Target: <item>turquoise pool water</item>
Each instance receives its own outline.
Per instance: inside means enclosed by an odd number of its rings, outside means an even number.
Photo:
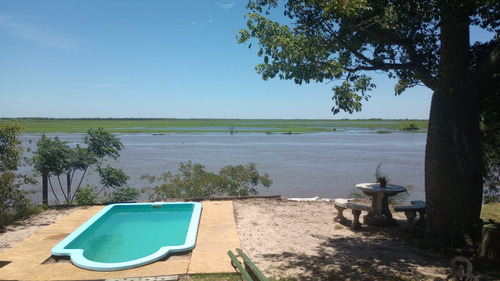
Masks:
[[[185,202],[178,203],[124,204],[114,204],[106,207],[52,249],[52,255],[70,255],[73,263],[80,267],[93,270],[118,270],[130,268],[156,261],[172,252],[185,251],[194,248],[201,211],[201,203]]]

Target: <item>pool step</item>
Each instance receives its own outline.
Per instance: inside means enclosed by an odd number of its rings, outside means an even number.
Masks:
[[[147,277],[127,278],[107,279],[104,281],[176,281],[180,278],[179,277],[178,275],[170,275],[166,276],[161,276]]]

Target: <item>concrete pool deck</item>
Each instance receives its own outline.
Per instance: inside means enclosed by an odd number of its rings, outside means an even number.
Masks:
[[[56,222],[38,231],[28,238],[0,254],[0,280],[102,280],[112,278],[129,278],[163,276],[181,274],[216,273],[235,272],[226,251],[240,247],[232,201],[204,201],[196,243],[196,247],[191,251],[191,255],[181,256],[174,256],[140,267],[121,271],[101,272],[82,269],[69,262],[48,262],[51,258],[51,249],[65,237],[103,208],[103,206],[96,206],[76,211]]]

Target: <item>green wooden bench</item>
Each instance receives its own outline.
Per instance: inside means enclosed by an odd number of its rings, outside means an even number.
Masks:
[[[238,255],[236,255],[229,249],[228,254],[231,259],[231,263],[233,267],[239,271],[244,280],[249,281],[269,281],[263,274],[255,265],[249,258],[249,257],[242,252],[241,249],[237,248],[236,251]],[[241,257],[243,261],[243,265],[238,259],[238,257]]]

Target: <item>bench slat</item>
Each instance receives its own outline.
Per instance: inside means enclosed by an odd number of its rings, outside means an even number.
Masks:
[[[348,199],[338,198],[340,199],[335,199],[335,205],[337,205],[341,207],[355,210],[370,211],[374,210],[373,209],[371,206],[359,204],[349,201],[352,199]]]
[[[253,281],[252,277],[249,274],[231,250],[229,250],[228,253],[232,261],[233,266],[235,266],[239,271],[243,278],[248,281]]]
[[[413,205],[417,205],[425,207],[426,205],[426,201],[420,200],[413,200],[415,201],[411,201],[412,206]]]
[[[407,206],[394,206],[394,210],[397,211],[403,212],[408,210],[409,211],[416,211],[425,209],[425,206],[413,205],[409,205]]]
[[[236,250],[239,255],[243,258],[246,267],[247,266],[248,266],[247,270],[250,269],[250,272],[248,273],[252,274],[253,273],[258,280],[264,281],[268,281],[267,277],[265,277],[261,271],[255,265],[250,259],[247,255],[242,252],[241,249],[237,248]]]

